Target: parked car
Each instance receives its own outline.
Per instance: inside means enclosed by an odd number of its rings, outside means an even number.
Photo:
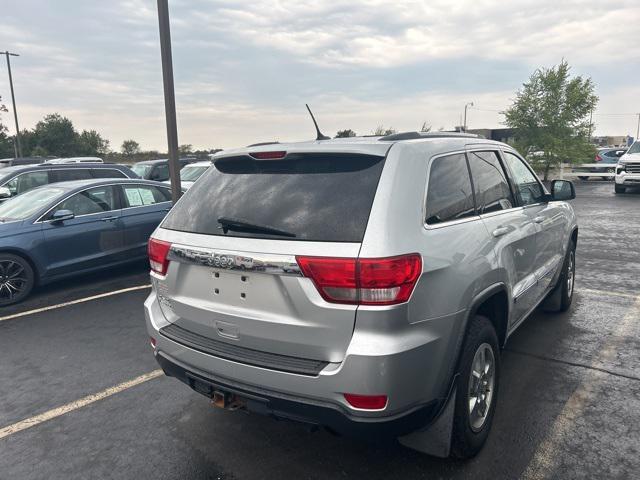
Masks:
[[[594,162],[599,164],[602,166],[592,167],[573,167],[573,173],[587,172],[596,173],[615,173],[615,168],[620,157],[626,152],[626,148],[600,148],[595,155]],[[589,180],[589,176],[578,176],[579,179],[584,181]]]
[[[210,169],[182,197],[149,240],[152,290],[144,305],[147,326],[156,359],[165,372],[212,399],[214,404],[327,427],[333,431],[367,438],[398,437],[407,446],[434,453],[421,440],[437,431],[452,433],[451,450],[443,447],[437,454],[470,457],[478,452],[488,436],[495,410],[500,376],[500,353],[508,338],[540,303],[558,311],[568,310],[572,300],[578,226],[572,207],[564,201],[576,197],[572,182],[555,180],[549,192],[521,156],[508,145],[467,134],[414,132],[383,137],[357,138],[262,146],[219,153]]]
[[[640,141],[636,140],[622,157],[621,156],[616,167],[615,184],[615,194],[625,193],[627,188],[632,187],[640,187]]]
[[[137,162],[132,167],[132,169],[140,178],[163,182],[170,179],[168,159],[155,159],[157,160],[152,160]],[[182,168],[193,161],[192,159],[182,158],[179,160],[180,168]]]
[[[39,164],[43,163],[47,160],[42,157],[20,157],[16,158],[8,158],[0,159],[0,169],[12,166],[29,165]]]
[[[94,164],[90,165],[68,164],[61,165],[46,163],[45,164],[8,167],[0,171],[0,203],[8,198],[15,196],[37,187],[53,183],[65,181],[96,178],[139,178],[132,170],[123,166],[111,164]]]
[[[202,161],[189,164],[183,167],[180,171],[181,187],[182,191],[187,191],[202,174],[206,172],[211,165],[211,161]],[[170,183],[170,180],[166,180],[165,183]]]
[[[47,160],[46,163],[57,164],[62,164],[85,163],[104,163],[102,158],[97,157],[69,157],[65,158],[58,158]]]
[[[0,205],[0,306],[16,303],[27,297],[34,286],[144,258],[149,237],[171,207],[171,194],[168,186],[155,182],[130,179],[106,179],[62,182],[33,189]]]

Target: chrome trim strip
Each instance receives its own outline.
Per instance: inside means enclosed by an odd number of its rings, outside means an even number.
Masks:
[[[260,254],[226,250],[215,250],[206,248],[177,245],[173,244],[168,255],[168,260],[182,263],[243,272],[256,272],[275,275],[296,276],[303,276],[294,255]]]

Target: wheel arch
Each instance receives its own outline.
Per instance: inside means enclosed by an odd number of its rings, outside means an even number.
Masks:
[[[495,328],[498,338],[500,347],[504,347],[507,337],[509,314],[509,297],[505,283],[498,283],[480,292],[472,301],[467,317],[465,328],[465,337],[467,332],[468,327],[474,316],[478,315],[482,315],[488,318]]]
[[[19,249],[11,248],[0,248],[0,254],[9,254],[17,256],[21,258],[29,264],[33,271],[34,275],[34,282],[36,286],[40,283],[41,279],[40,271],[37,264],[29,254]]]

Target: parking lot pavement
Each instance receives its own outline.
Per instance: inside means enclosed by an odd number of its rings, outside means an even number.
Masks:
[[[175,380],[158,376],[145,330],[141,304],[149,290],[142,288],[0,322],[0,478],[178,478],[193,479],[226,478],[527,478],[638,478],[640,474],[640,297],[640,193],[615,197],[611,182],[586,182],[577,184],[578,198],[573,202],[580,220],[576,293],[571,311],[561,315],[534,314],[512,337],[504,354],[498,409],[488,443],[477,457],[466,463],[427,457],[394,444],[372,445],[333,436],[323,431],[311,432],[296,424],[210,408],[206,399]],[[146,272],[125,270],[90,283],[87,279],[71,285],[58,285],[27,304],[12,308],[13,313],[88,296],[147,284]]]

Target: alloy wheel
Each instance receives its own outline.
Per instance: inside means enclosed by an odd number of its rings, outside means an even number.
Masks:
[[[469,417],[471,429],[475,432],[479,431],[483,428],[492,405],[495,382],[495,359],[493,351],[491,347],[488,343],[482,343],[477,349],[473,359],[468,386],[469,412]]]

